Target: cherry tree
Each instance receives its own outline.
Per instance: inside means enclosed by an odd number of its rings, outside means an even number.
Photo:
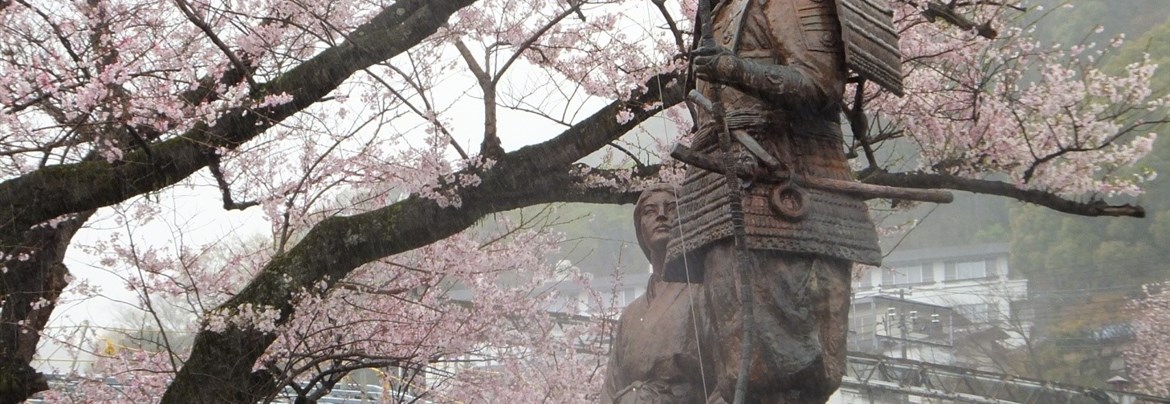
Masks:
[[[76,341],[74,345],[95,350],[99,358],[72,389],[45,394],[50,401],[158,401],[190,350],[180,340],[202,330],[250,329],[275,335],[274,343],[258,361],[260,368],[285,390],[270,392],[264,399],[318,399],[334,388],[347,387],[347,374],[364,368],[382,371],[383,399],[413,400],[527,401],[535,397],[557,401],[586,400],[595,389],[605,353],[601,341],[607,322],[548,311],[557,305],[559,284],[586,282],[584,275],[545,264],[549,252],[557,250],[563,239],[550,229],[546,214],[523,220],[498,219],[494,230],[469,230],[412,252],[366,264],[328,290],[310,288],[294,295],[297,316],[287,324],[277,325],[279,313],[267,308],[246,305],[226,314],[215,309],[271,257],[257,256],[272,247],[254,246],[248,255],[223,250],[219,245],[144,248],[138,245],[139,233],[132,228],[98,244],[96,252],[109,270],[125,274],[126,287],[136,291],[142,307],[157,323],[158,349],[110,348],[110,340]],[[206,321],[167,326],[159,318],[165,304]],[[606,304],[599,293],[580,302],[599,312]],[[460,296],[450,296],[453,288]]]
[[[94,365],[102,372],[124,374],[118,390],[94,381],[85,391],[92,395],[169,402],[257,402],[291,386],[304,399],[319,395],[358,368],[395,368],[433,374],[458,358],[487,358],[493,371],[461,370],[431,384],[435,393],[472,401],[577,401],[590,399],[598,378],[605,322],[565,321],[546,312],[555,293],[534,293],[563,278],[547,261],[561,237],[535,219],[514,221],[494,213],[555,202],[632,203],[642,183],[677,176],[663,133],[690,128],[682,96],[693,81],[686,73],[686,50],[692,41],[694,2],[597,0],[353,0],[335,1],[91,0],[48,5],[19,0],[1,3],[0,148],[0,244],[5,254],[0,320],[0,402],[18,401],[49,387],[30,365],[41,337],[65,339],[44,329],[59,300],[92,292],[64,266],[64,255],[83,226],[113,215],[121,230],[86,248],[112,271],[119,271],[146,309],[160,299],[181,304],[197,321],[192,349],[121,353]],[[1097,66],[1112,44],[1057,46],[1035,42],[1020,18],[1027,4],[891,1],[902,38],[906,96],[896,98],[868,82],[848,88],[849,151],[861,182],[908,187],[952,189],[1005,196],[1077,215],[1142,216],[1139,206],[1111,204],[1104,198],[1139,194],[1150,173],[1127,168],[1149,150],[1155,127],[1165,121],[1166,98],[1148,88],[1155,66],[1142,62],[1114,74]],[[177,223],[173,239],[156,246],[133,232],[169,211],[188,209],[172,196],[181,190],[215,189],[227,212],[256,212],[269,221],[268,243],[185,243]],[[913,146],[910,159],[891,162],[882,152],[896,144]],[[447,292],[456,285],[475,292],[471,304],[453,300]],[[585,158],[600,151],[602,164],[586,165]],[[641,133],[656,133],[659,141],[640,141]],[[305,380],[325,389],[300,389]]]
[[[1170,327],[1166,320],[1170,314],[1170,293],[1165,292],[1165,284],[1151,284],[1143,287],[1144,296],[1131,302],[1130,309],[1139,314],[1133,322],[1135,341],[1124,354],[1130,376],[1138,389],[1146,393],[1158,396],[1170,396],[1170,377],[1166,377],[1170,371],[1170,352],[1167,352],[1167,337]]]

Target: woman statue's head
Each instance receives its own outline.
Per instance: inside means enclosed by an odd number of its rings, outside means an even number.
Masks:
[[[675,189],[673,185],[664,183],[652,185],[644,190],[639,197],[634,212],[635,231],[638,242],[646,257],[653,262],[655,256],[664,257],[674,224],[677,219]]]

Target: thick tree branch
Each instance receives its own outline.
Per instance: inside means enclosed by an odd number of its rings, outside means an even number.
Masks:
[[[4,251],[10,258],[0,263],[6,268],[0,276],[0,337],[0,403],[12,403],[24,401],[32,394],[49,388],[44,377],[29,365],[34,356],[41,337],[41,331],[47,323],[57,303],[57,298],[68,283],[69,272],[63,261],[70,240],[95,211],[91,210],[65,218],[54,225],[46,224],[29,230],[24,234],[21,247]]]
[[[218,309],[227,312],[246,304],[277,309],[281,311],[280,325],[294,316],[294,294],[324,281],[331,287],[360,265],[442,240],[468,228],[484,215],[537,204],[555,202],[633,203],[638,193],[622,183],[624,176],[617,173],[596,170],[586,175],[575,174],[574,162],[619,137],[660,110],[642,111],[639,106],[661,101],[667,107],[682,101],[682,89],[667,83],[672,77],[664,76],[651,80],[650,92],[626,102],[614,102],[549,141],[505,154],[488,172],[466,172],[481,176],[481,184],[473,188],[447,188],[462,202],[460,207],[440,207],[432,201],[416,196],[377,210],[349,217],[332,217],[319,223],[294,247],[273,259],[245,288]],[[204,331],[198,334],[190,358],[163,397],[163,403],[211,402],[236,403],[254,403],[276,388],[271,376],[252,371],[255,362],[275,339],[275,335],[252,330],[233,328],[221,333]],[[635,106],[634,120],[618,124],[616,117],[620,109],[631,103]],[[657,167],[648,167],[634,173],[635,177],[647,177],[657,172]],[[589,183],[618,183],[617,187],[589,188]]]
[[[221,147],[232,149],[262,133],[276,123],[313,104],[333,90],[355,72],[405,51],[436,31],[457,10],[474,2],[470,0],[405,0],[396,2],[350,34],[351,40],[326,50],[261,87],[255,99],[272,94],[288,94],[293,96],[292,102],[259,110],[236,108],[227,112],[212,124],[200,124],[188,132],[152,147],[153,160],[141,152],[129,153],[122,162],[89,161],[50,167],[0,183],[0,246],[12,246],[19,243],[19,235],[30,226],[64,214],[84,211],[117,203],[134,196],[164,188],[181,180],[210,163],[215,149]]]
[[[462,201],[461,208],[442,208],[430,200],[414,197],[377,210],[349,217],[333,217],[320,222],[295,246],[269,263],[253,281],[219,309],[228,311],[245,304],[278,309],[283,313],[279,323],[287,322],[294,313],[293,295],[322,281],[332,286],[351,271],[364,263],[424,246],[451,236],[471,226],[484,215],[541,203],[560,202],[629,203],[635,201],[636,193],[622,188],[586,188],[582,183],[583,178],[570,174],[567,168],[546,171],[535,177],[525,164],[506,159],[497,164],[478,187],[456,191]],[[248,403],[257,401],[275,388],[269,376],[252,373],[253,364],[275,339],[275,335],[252,330],[234,328],[221,333],[205,331],[198,334],[190,358],[163,397],[162,403],[216,402],[229,403]]]
[[[1006,182],[965,178],[942,174],[914,173],[891,173],[873,170],[862,172],[860,177],[862,182],[873,184],[908,188],[949,189],[983,194],[1003,196],[1042,206],[1065,213],[1084,216],[1121,216],[1141,218],[1145,216],[1145,210],[1140,206],[1128,205],[1112,205],[1104,201],[1095,199],[1087,202],[1080,202],[1066,199],[1052,193],[1039,190],[1023,189]]]

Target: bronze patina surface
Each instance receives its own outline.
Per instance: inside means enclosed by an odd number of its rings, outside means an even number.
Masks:
[[[738,141],[731,148],[736,166],[722,168],[726,172],[760,172],[759,177],[735,180],[740,192],[733,193],[727,183],[729,175],[691,166],[679,191],[680,228],[668,248],[663,279],[673,282],[702,282],[699,346],[710,363],[708,403],[732,403],[738,390],[749,403],[824,403],[839,385],[844,368],[851,263],[879,264],[881,256],[877,235],[861,196],[801,187],[791,178],[816,178],[835,181],[852,181],[839,123],[844,89],[850,70],[899,94],[901,90],[897,45],[888,10],[875,0],[726,0],[713,7],[710,31],[715,44],[708,41],[693,60],[698,92],[717,107],[698,110],[694,151],[711,156],[721,155],[720,136],[752,139],[776,161],[762,168],[764,161]],[[733,195],[742,194],[743,232],[737,235],[732,228]],[[746,256],[736,251],[736,242],[746,247]]]
[[[853,180],[845,156],[839,117],[847,70],[838,9],[842,7],[829,0],[733,0],[720,3],[714,10],[714,38],[733,55],[722,54],[696,61],[696,71],[707,79],[698,82],[698,91],[710,95],[718,86],[729,130],[747,133],[795,174],[816,178]],[[748,246],[754,249],[816,254],[871,265],[880,264],[881,252],[866,207],[859,197],[805,188],[807,209],[801,220],[792,221],[774,213],[769,200],[781,182],[762,177],[745,186],[743,199]],[[705,270],[699,265],[691,265],[686,274],[680,258],[685,251],[698,263],[705,247],[731,236],[727,184],[721,174],[693,167],[689,169],[680,193],[681,234],[669,247],[665,279],[675,282],[702,281]],[[717,137],[722,128],[716,127],[709,111],[698,110],[699,131],[692,148],[708,155],[718,154]],[[738,142],[736,154],[748,167],[760,165]],[[852,2],[872,2],[878,0],[852,0]]]
[[[677,219],[675,214],[676,198],[673,186],[662,184],[648,188],[642,193],[635,207],[634,219],[637,238],[653,269],[644,294],[628,304],[621,314],[611,348],[609,361],[599,402],[603,404],[617,403],[624,404],[700,404],[706,401],[701,372],[696,319],[701,315],[701,284],[671,283],[662,281],[661,268],[667,243]]]

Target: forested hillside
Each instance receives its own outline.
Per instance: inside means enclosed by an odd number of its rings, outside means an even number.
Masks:
[[[1012,269],[1023,273],[1028,279],[1035,315],[1037,349],[1025,358],[1036,363],[1035,369],[1045,369],[1047,378],[1087,385],[1104,386],[1104,380],[1122,373],[1118,355],[1131,338],[1128,326],[1133,313],[1126,312],[1127,303],[1140,293],[1141,284],[1170,278],[1170,264],[1167,253],[1170,248],[1170,137],[1170,131],[1162,127],[1152,153],[1135,166],[1122,168],[1134,175],[1152,177],[1143,187],[1147,193],[1133,201],[1146,208],[1146,219],[1105,220],[1061,214],[1015,203],[1011,210]],[[1098,47],[1110,46],[1110,39],[1124,33],[1123,49],[1115,57],[1098,61],[1109,70],[1116,71],[1147,56],[1162,67],[1155,76],[1153,88],[1163,92],[1170,88],[1170,45],[1164,40],[1170,33],[1170,23],[1163,13],[1147,12],[1166,6],[1159,0],[1137,0],[1122,2],[1086,0],[1076,2],[1076,7],[1056,10],[1060,24],[1040,25],[1037,30],[1057,42],[1094,44]],[[1095,24],[1103,26],[1100,33],[1080,32]]]
[[[1165,252],[1170,245],[1170,182],[1166,176],[1170,167],[1170,140],[1162,136],[1155,142],[1155,150],[1137,166],[1128,168],[1134,175],[1160,174],[1145,185],[1146,193],[1136,201],[1147,209],[1146,219],[1104,220],[1056,214],[1031,207],[1017,207],[1012,214],[1013,244],[1013,267],[1027,272],[1035,288],[1078,289],[1094,289],[1132,286],[1166,277]],[[1159,2],[1143,1],[1124,2],[1128,7],[1117,7],[1117,2],[1085,1],[1066,11],[1071,21],[1101,17],[1102,23],[1112,23],[1127,30],[1127,39],[1119,56],[1102,62],[1110,69],[1119,70],[1127,64],[1140,60],[1147,54],[1164,68],[1170,66],[1170,47],[1164,39],[1170,32],[1170,21],[1158,21],[1155,27],[1149,20],[1154,13],[1142,13],[1142,8]],[[1165,90],[1170,86],[1170,74],[1156,74],[1154,88]],[[1077,33],[1067,32],[1072,23],[1051,28],[1067,38],[1078,38]],[[1093,35],[1089,41],[1105,47],[1104,39]]]

